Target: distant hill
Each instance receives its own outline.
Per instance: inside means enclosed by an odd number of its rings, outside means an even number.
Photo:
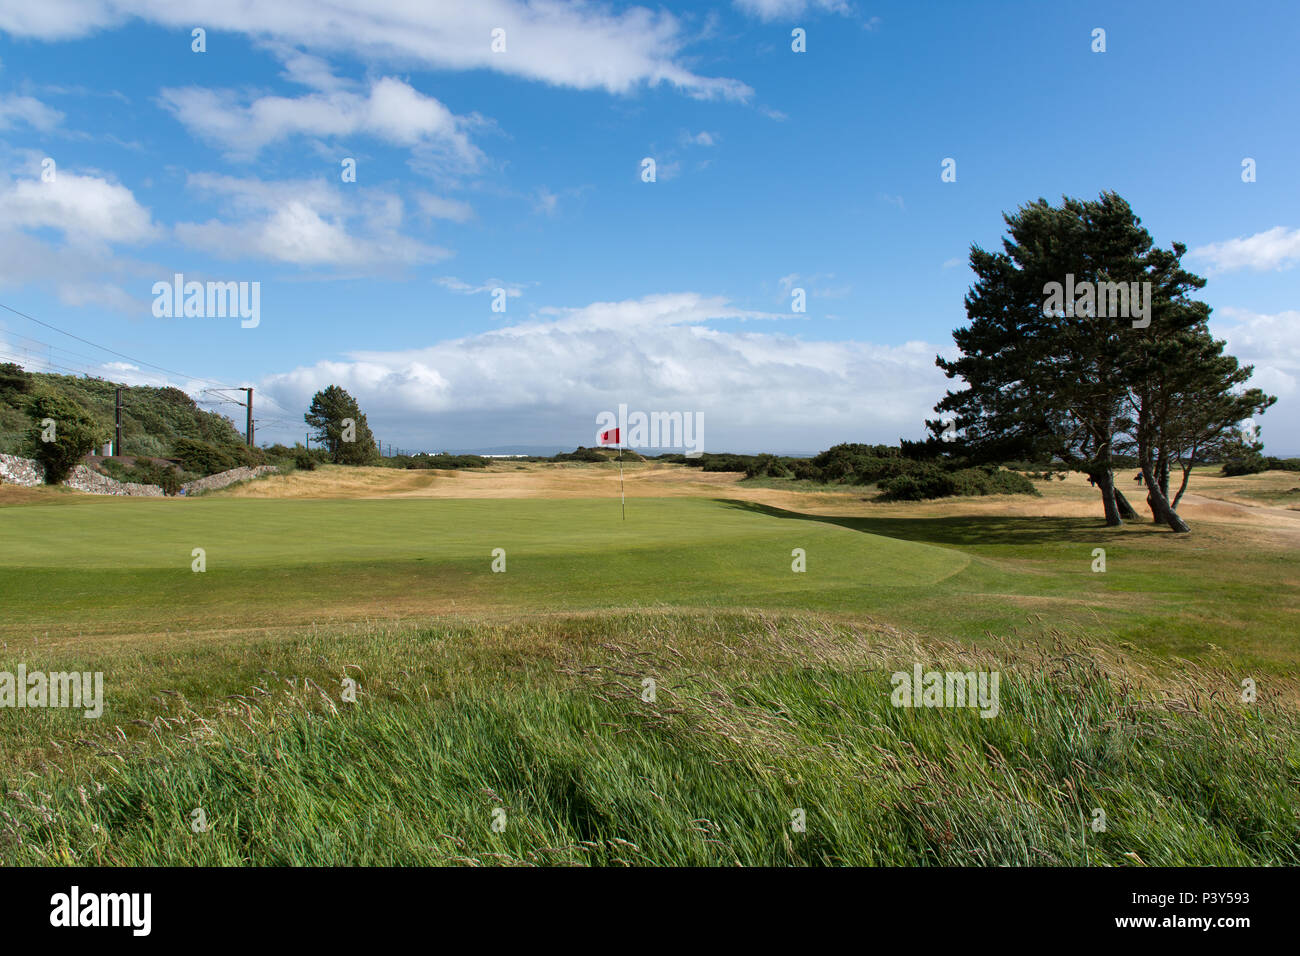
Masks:
[[[123,390],[123,454],[145,458],[177,458],[177,443],[183,439],[202,442],[220,449],[243,449],[244,437],[229,419],[217,413],[201,409],[185,392],[173,387],[130,386]],[[43,373],[29,373],[13,363],[0,364],[0,453],[25,454],[26,436],[32,424],[29,408],[33,397],[40,388],[60,392],[76,401],[97,420],[109,436],[113,434],[116,384],[99,379]]]

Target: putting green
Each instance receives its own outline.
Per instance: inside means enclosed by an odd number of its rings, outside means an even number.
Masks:
[[[166,621],[168,629],[274,622],[281,611],[298,621],[307,609],[356,613],[419,608],[580,610],[614,606],[793,606],[840,610],[868,610],[881,589],[923,589],[962,570],[971,559],[957,550],[870,534],[818,519],[783,516],[740,502],[685,498],[633,499],[623,521],[618,501],[582,499],[275,500],[223,498],[176,500],[100,498],[72,504],[11,508],[0,513],[0,594],[7,609],[4,633],[46,628],[147,629]],[[505,573],[492,571],[495,548],[505,551]],[[205,572],[192,571],[195,548],[204,549]],[[806,571],[793,571],[794,549],[804,549]]]

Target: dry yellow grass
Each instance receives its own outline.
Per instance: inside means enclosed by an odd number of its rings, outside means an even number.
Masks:
[[[622,472],[628,498],[693,497],[737,499],[812,514],[841,516],[938,517],[993,515],[1013,517],[1096,517],[1099,513],[1098,494],[1082,474],[1070,473],[1065,480],[1035,482],[1043,497],[999,496],[890,503],[873,501],[874,489],[854,486],[822,491],[786,489],[746,483],[738,472],[708,472],[675,464],[650,462],[626,464]],[[456,471],[420,471],[332,466],[247,483],[216,493],[221,496],[263,498],[567,498],[618,497],[620,489],[618,468],[582,463],[502,463],[479,469]],[[1179,510],[1189,522],[1217,522],[1244,526],[1265,538],[1290,544],[1300,543],[1300,510],[1265,503],[1241,495],[1245,491],[1274,493],[1300,484],[1300,475],[1283,471],[1232,479],[1202,472],[1195,474]],[[1145,494],[1142,487],[1125,479],[1122,489],[1146,520]]]

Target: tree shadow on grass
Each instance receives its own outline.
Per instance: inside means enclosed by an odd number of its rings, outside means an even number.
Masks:
[[[772,517],[821,522],[859,531],[898,539],[952,546],[1013,545],[1048,543],[1094,545],[1108,529],[1100,518],[995,516],[991,515],[972,515],[941,517],[853,517],[809,514],[738,499],[716,499],[724,506]],[[1164,530],[1139,521],[1127,523],[1123,530],[1159,534]]]

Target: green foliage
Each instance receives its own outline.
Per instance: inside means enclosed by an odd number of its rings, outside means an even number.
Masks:
[[[908,473],[880,482],[881,500],[921,500],[957,496],[982,496],[1000,494],[1023,494],[1035,496],[1040,495],[1027,476],[991,465],[984,465],[947,471],[937,465],[919,464]]]
[[[1268,461],[1262,454],[1263,443],[1258,441],[1248,440],[1239,433],[1235,433],[1230,441],[1222,443],[1219,449],[1219,460],[1222,465],[1222,475],[1227,476],[1239,476],[1259,473],[1269,469]]]
[[[366,418],[354,397],[344,389],[336,385],[332,385],[314,394],[309,410],[304,416],[306,423],[315,431],[314,438],[328,450],[330,462],[337,464],[362,465],[377,463],[380,455]]]
[[[42,388],[36,391],[30,406],[32,421],[28,434],[28,454],[44,465],[46,482],[53,485],[61,482],[83,458],[104,440],[105,432],[90,413],[72,398],[48,388]]]
[[[11,403],[18,396],[30,393],[33,386],[33,377],[20,366],[14,363],[0,363],[0,402]]]
[[[1228,477],[1255,474],[1268,470],[1267,460],[1255,449],[1245,448],[1236,451],[1224,458],[1222,464],[1222,475]]]
[[[389,467],[412,470],[442,469],[451,470],[486,467],[491,460],[475,455],[453,455],[446,453],[428,455],[397,455],[384,458],[382,464]]]
[[[572,453],[561,453],[554,456],[552,460],[558,462],[588,462],[592,463],[603,462],[610,460],[610,456],[593,448],[580,446]]]
[[[254,466],[267,463],[268,453],[262,449],[249,447],[243,444],[220,446],[188,438],[176,441],[174,457],[181,461],[186,471],[205,476],[239,467]]]
[[[173,457],[181,460],[186,470],[205,476],[236,468],[236,459],[232,453],[232,447],[222,448],[196,439],[182,438],[175,442]]]
[[[123,482],[160,486],[166,495],[174,495],[178,493],[182,484],[186,481],[199,476],[198,474],[186,474],[171,464],[164,462],[156,462],[146,458],[137,458],[129,465],[113,459],[105,459],[101,464],[102,470],[114,479]]]
[[[228,418],[214,412],[202,410],[188,395],[175,387],[123,386],[122,454],[143,457],[176,458],[176,443],[182,439],[190,439],[228,451],[244,446],[244,438]],[[0,365],[0,451],[16,454],[30,454],[30,444],[26,439],[34,396],[41,390],[57,393],[80,406],[96,423],[101,443],[114,435],[116,384],[99,379],[41,373],[27,373],[14,364]]]

